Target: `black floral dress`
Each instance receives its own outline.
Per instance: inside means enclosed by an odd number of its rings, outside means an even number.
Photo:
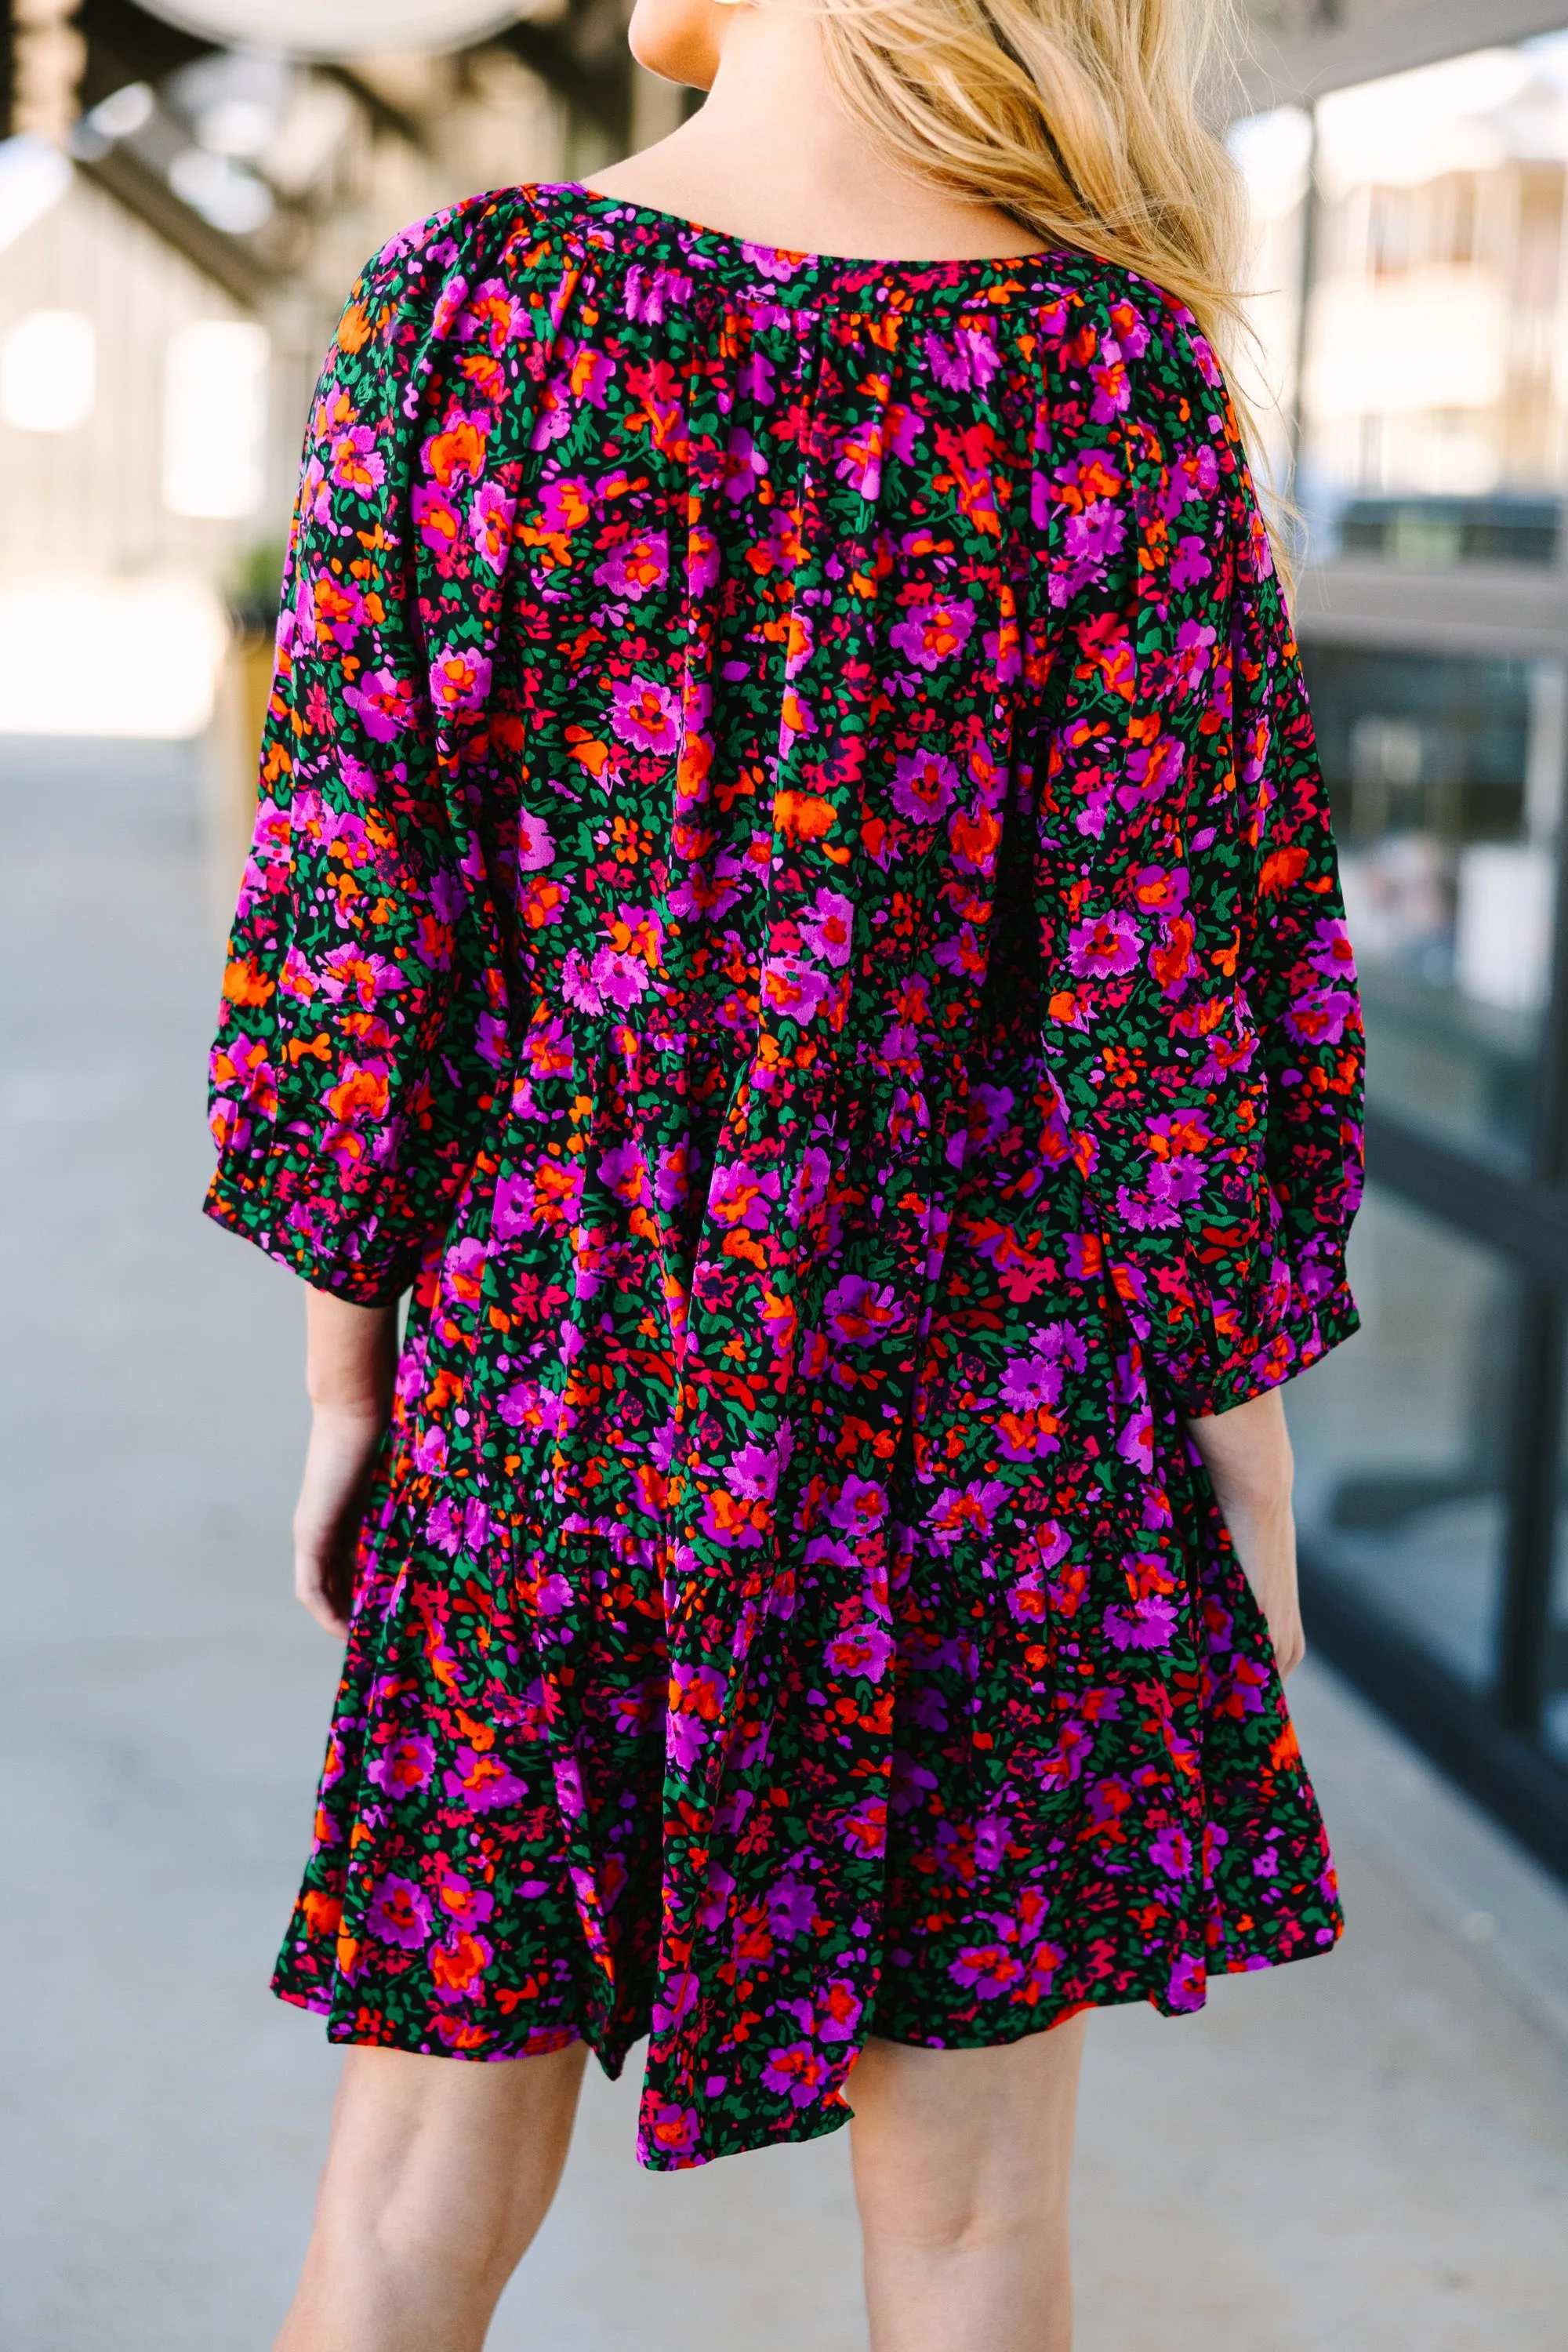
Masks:
[[[1342,1249],[1359,1184],[1360,1024],[1297,653],[1217,368],[1188,315],[1151,284],[1082,255],[891,266],[793,255],[557,185],[479,197],[394,240],[356,286],[316,398],[290,552],[257,830],[233,940],[214,1071],[216,1217],[324,1289],[369,1304],[413,1292],[306,1880],[276,1980],[339,2039],[491,2061],[588,2040],[611,2072],[649,2034],[641,2152],[664,2168],[839,2126],[845,2076],[867,2034],[952,2048],[1009,2042],[1095,2002],[1197,2008],[1207,1977],[1321,1951],[1341,1928],[1331,1864],[1264,1633],[1182,1423],[1280,1383],[1354,1328]]]

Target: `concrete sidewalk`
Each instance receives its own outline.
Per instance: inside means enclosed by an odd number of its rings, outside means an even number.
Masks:
[[[7,2042],[0,2183],[0,2345],[5,2352],[267,2352],[300,2259],[336,2066],[313,2021],[271,2003],[264,1983],[301,1856],[335,1657],[288,1599],[285,1532],[302,1433],[295,1286],[196,1216],[207,1161],[198,1086],[219,961],[206,907],[194,761],[167,749],[0,743],[0,1108],[10,1308],[3,1370],[5,1905],[0,1923]],[[1352,1930],[1329,1959],[1221,1986],[1202,2018],[1165,2023],[1145,2010],[1108,2012],[1090,2026],[1077,2209],[1082,2352],[1562,2352],[1568,2326],[1568,1899],[1321,1670],[1305,1669],[1292,1694],[1341,1860]],[[864,2343],[845,2138],[655,2179],[633,2164],[635,2084],[592,2077],[564,2191],[493,2333],[500,2352],[857,2352]]]

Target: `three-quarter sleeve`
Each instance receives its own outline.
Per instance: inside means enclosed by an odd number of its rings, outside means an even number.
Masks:
[[[1188,1414],[1223,1411],[1301,1370],[1356,1328],[1344,1273],[1344,1243],[1360,1193],[1362,1033],[1326,806],[1297,650],[1221,374],[1187,313],[1134,279],[1128,299],[1080,321],[1053,396],[1036,484],[1048,607],[1041,635],[1036,901],[1046,985],[1045,1050],[1071,1129],[1096,1246],[1133,1331]]]
[[[529,426],[529,386],[542,356],[528,279],[528,225],[478,200],[393,242],[356,284],[313,401],[284,581],[274,680],[264,729],[258,812],[228,955],[209,1098],[218,1160],[206,1211],[318,1286],[365,1305],[396,1297],[446,1223],[470,1166],[505,1051],[508,1006],[478,813],[490,743],[489,696],[519,466]]]

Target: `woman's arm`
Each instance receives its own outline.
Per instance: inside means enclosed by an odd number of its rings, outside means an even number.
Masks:
[[[1204,1462],[1241,1565],[1266,1619],[1282,1678],[1301,1662],[1305,1646],[1300,1610],[1292,1496],[1293,1462],[1280,1391],[1276,1388],[1217,1415],[1189,1420],[1186,1425]]]
[[[302,1482],[294,1518],[296,1597],[325,1629],[342,1640],[348,1632],[354,1549],[368,1476],[390,1416],[396,1354],[396,1308],[393,1306],[364,1307],[307,1286],[307,1383],[313,1416]]]

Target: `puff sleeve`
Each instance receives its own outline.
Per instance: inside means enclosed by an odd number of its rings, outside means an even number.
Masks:
[[[500,752],[489,693],[516,490],[543,348],[528,222],[483,198],[393,240],[355,285],[312,404],[284,581],[274,680],[264,730],[258,811],[228,955],[209,1093],[218,1161],[206,1212],[321,1288],[366,1305],[395,1297],[445,1226],[468,1172],[505,1055],[508,1007],[480,820],[486,769]]]
[[[1140,1342],[1188,1414],[1219,1412],[1292,1376],[1356,1328],[1343,1253],[1361,1184],[1362,1032],[1327,809],[1297,648],[1219,369],[1187,312],[1134,279],[1126,299],[1082,319],[1053,400],[1037,483],[1051,618],[1039,750],[1036,902],[1047,1005],[1044,1040],[1111,1280]]]

